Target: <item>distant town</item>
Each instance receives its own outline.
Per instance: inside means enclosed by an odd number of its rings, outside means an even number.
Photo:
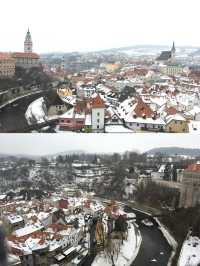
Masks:
[[[144,153],[130,152],[108,154],[72,152],[46,156],[21,156],[1,154],[0,167],[0,215],[1,223],[0,230],[4,235],[8,257],[9,265],[64,265],[107,266],[136,265],[145,266],[155,264],[164,266],[171,265],[198,265],[200,261],[200,220],[199,205],[200,150],[174,148],[155,148]],[[5,246],[0,250],[3,252]]]
[[[67,53],[38,54],[33,51],[33,42],[29,28],[25,36],[23,52],[0,53],[0,132],[49,132],[116,133],[157,132],[178,133],[199,133],[200,129],[200,49],[193,47],[176,47],[175,41],[169,41],[169,47],[155,46],[137,46],[93,52],[81,53],[77,52]]]

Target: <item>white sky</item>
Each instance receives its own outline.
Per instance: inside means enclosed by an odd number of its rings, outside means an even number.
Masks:
[[[84,51],[101,49],[139,44],[166,44],[171,46],[173,39],[179,45],[187,45],[200,46],[199,29],[199,20],[200,0],[1,0],[0,8],[1,12],[0,19],[0,51],[22,51],[25,34],[29,26],[32,35],[35,52],[68,51]]]
[[[88,134],[68,133],[61,133],[59,134],[0,134],[0,153],[13,154],[44,155],[77,150],[80,151],[84,151],[92,153],[101,153],[116,152],[120,153],[126,151],[136,150],[142,152],[158,147],[170,147],[172,146],[188,148],[200,148],[200,135],[182,134],[158,134],[154,133],[142,134]]]

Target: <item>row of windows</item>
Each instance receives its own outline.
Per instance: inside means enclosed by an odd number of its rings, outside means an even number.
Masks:
[[[62,110],[64,106],[62,105],[56,105],[56,108],[60,110]]]
[[[32,59],[26,58],[28,59],[17,59],[17,63],[25,63],[32,64],[37,63],[38,60],[36,59]]]
[[[15,67],[15,66],[14,62],[13,64],[2,62],[0,60],[0,66],[3,67]]]
[[[0,65],[1,63],[4,64],[2,63],[10,64],[14,63],[15,60],[14,59],[8,60],[4,60],[0,59]]]
[[[72,123],[72,121],[70,120],[61,119],[60,122],[63,123]],[[83,124],[85,122],[83,121],[79,120],[75,122],[78,124]]]
[[[159,125],[155,125],[153,124],[152,123],[151,128],[156,128],[163,129],[163,126]],[[145,125],[145,124],[141,124],[137,123],[136,126],[139,127],[144,127]],[[135,125],[135,123],[129,123],[130,126]],[[150,127],[149,125],[148,127]],[[146,126],[147,126],[148,125],[146,125]]]
[[[0,76],[10,76],[14,75],[14,72],[12,71],[0,71]]]

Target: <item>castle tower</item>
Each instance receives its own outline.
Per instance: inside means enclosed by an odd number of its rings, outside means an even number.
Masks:
[[[32,53],[32,45],[33,47],[31,36],[29,29],[28,30],[25,38],[24,45],[24,52],[27,53]]]

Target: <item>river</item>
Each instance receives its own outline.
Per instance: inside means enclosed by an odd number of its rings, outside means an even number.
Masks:
[[[134,209],[129,208],[129,212],[134,212],[136,215],[136,222],[139,226],[139,228],[142,238],[142,242],[137,256],[135,260],[132,264],[131,266],[148,266],[152,265],[163,266],[167,266],[172,250],[171,246],[168,243],[160,230],[158,225],[154,219],[151,219],[152,223],[153,221],[153,226],[147,226],[140,222],[145,218],[149,218],[149,216],[141,212]],[[126,211],[128,210],[127,208]]]
[[[18,133],[23,133],[22,129],[27,126],[28,126],[27,122],[25,118],[25,113],[27,109],[29,104],[36,99],[42,96],[42,95],[41,91],[40,93],[21,98],[10,104],[6,106],[0,110],[0,131],[1,133],[5,133],[9,131],[15,131]]]

